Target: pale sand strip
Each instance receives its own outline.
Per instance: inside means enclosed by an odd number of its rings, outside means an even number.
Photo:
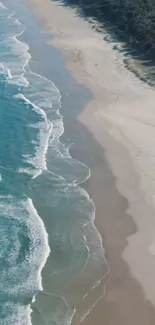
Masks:
[[[155,287],[154,283],[155,265],[155,215],[154,211],[155,175],[155,91],[139,80],[131,73],[123,67],[121,55],[112,49],[112,45],[106,43],[103,39],[103,35],[96,32],[90,27],[89,23],[77,16],[74,10],[60,6],[60,3],[50,3],[46,0],[27,0],[34,10],[36,14],[43,22],[47,30],[56,37],[50,43],[62,50],[66,58],[67,66],[78,81],[90,88],[94,95],[94,100],[83,110],[78,119],[89,128],[100,144],[106,151],[106,156],[113,173],[116,177],[117,187],[129,203],[128,213],[132,216],[137,226],[137,232],[133,235],[128,237],[128,245],[123,253],[123,257],[129,266],[133,275],[139,282],[144,291],[146,298],[150,300],[155,306]],[[155,324],[155,318],[150,317],[144,324]],[[131,320],[130,324],[139,324]],[[106,324],[113,325],[113,323],[104,323]],[[110,251],[110,247],[106,250]]]

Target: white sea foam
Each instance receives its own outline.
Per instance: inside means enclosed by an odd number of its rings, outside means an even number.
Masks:
[[[20,25],[22,24],[20,22],[19,19],[16,18],[14,21],[15,24]]]
[[[12,11],[10,15],[9,14],[8,19],[10,19],[15,15],[15,11]]]
[[[56,112],[60,119],[61,117],[59,110],[61,107],[61,96],[59,90],[52,81],[36,73],[34,73],[27,65],[26,70],[26,74],[27,76],[27,73],[30,78],[30,87],[31,87],[35,90],[33,93],[29,93],[28,96],[32,102],[35,102],[40,107],[47,113],[51,113],[53,110],[53,104],[57,103],[57,109],[54,108],[55,114]]]
[[[19,86],[28,87],[29,83],[25,76],[24,75],[25,71],[25,67],[26,67],[28,63],[31,58],[31,56],[29,52],[29,45],[24,42],[19,41],[18,38],[20,36],[23,34],[25,29],[23,29],[20,33],[14,36],[9,39],[9,42],[12,43],[13,50],[17,53],[17,60],[15,61],[7,61],[7,66],[11,71],[12,77],[11,81],[8,82],[11,84],[15,84]],[[18,62],[18,58],[19,56],[19,60]]]
[[[8,15],[7,19],[11,20],[12,24],[13,25],[11,26],[16,25],[17,34],[15,31],[15,35],[12,36],[12,30],[8,29],[9,30],[6,29],[3,40],[2,39],[1,43],[4,49],[6,45],[6,53],[4,58],[2,52],[1,63],[4,67],[4,72],[7,76],[7,71],[10,71],[8,81],[8,83],[12,84],[16,84],[19,86],[23,86],[27,87],[28,86],[28,82],[24,75],[26,65],[27,65],[31,57],[29,53],[29,48],[27,44],[18,40],[18,37],[22,35],[25,29],[22,26],[18,18],[15,17],[15,12],[13,11],[10,12],[7,7],[5,7],[1,2],[0,5],[0,9],[6,9],[8,13]],[[11,58],[10,53],[10,49],[12,45],[12,59],[9,58]],[[15,60],[15,53],[17,57],[17,60]],[[20,30],[19,28],[20,24],[21,26]],[[2,69],[0,72],[2,73]],[[9,48],[8,46],[9,43]],[[8,52],[7,50],[8,47]],[[11,78],[9,77],[12,76]]]
[[[0,74],[4,74],[5,70],[4,66],[1,62],[0,64]]]
[[[103,295],[99,297],[91,307],[92,308],[88,309],[89,310],[85,313],[84,314],[80,319],[80,323],[82,324],[88,316],[92,310],[103,297]]]
[[[43,118],[44,123],[40,122],[35,125],[39,130],[39,136],[38,140],[39,144],[40,145],[36,146],[36,151],[34,156],[30,155],[26,155],[22,156],[26,159],[26,161],[34,166],[36,170],[33,174],[34,178],[40,175],[42,171],[47,169],[46,160],[46,154],[48,149],[49,141],[52,131],[52,123],[47,120],[47,117],[44,111],[38,106],[33,103],[27,98],[22,94],[18,94],[14,96],[16,97],[15,98],[23,100],[26,105],[30,105],[36,112],[38,114]]]
[[[30,305],[25,306],[19,303],[18,304],[13,302],[8,302],[1,304],[1,313],[5,314],[5,318],[2,319],[4,320],[0,320],[0,325],[9,325],[13,324],[20,325],[31,325],[31,316],[30,316],[32,311],[31,310]]]
[[[23,157],[25,160],[27,162],[33,166],[34,166],[33,177],[34,178],[38,177],[42,172],[43,170],[47,170],[46,155],[48,149],[49,141],[51,135],[52,129],[52,123],[48,123],[49,127],[48,130],[42,127],[39,128],[39,137],[38,142],[39,140],[39,144],[36,148],[36,150],[34,156],[30,155],[23,155]],[[21,168],[20,171],[21,173]]]
[[[58,104],[59,108],[61,105],[60,99],[61,99],[60,93],[58,89],[53,82],[42,76],[38,74],[34,73],[27,67],[26,73],[29,75],[30,79],[29,87],[25,90],[26,96],[20,93],[14,96],[17,98],[23,100],[26,104],[31,106],[37,113],[43,117],[45,124],[41,123],[37,123],[36,125],[33,125],[33,127],[37,127],[39,130],[39,146],[36,145],[36,150],[35,157],[31,155],[25,155],[24,157],[28,163],[32,164],[37,167],[33,177],[37,177],[43,170],[47,169],[46,159],[46,155],[51,137],[51,134],[53,139],[58,139],[63,134],[64,130],[63,122],[62,117],[57,107],[54,114],[56,118],[50,122],[47,118],[46,112],[51,114],[52,108],[52,101]]]
[[[13,78],[12,77],[10,69],[4,67],[4,66],[1,62],[0,65],[0,74],[4,74],[2,75],[6,76],[7,81],[8,80]]]
[[[57,139],[59,139],[64,132],[64,128],[63,121],[61,115],[59,115],[59,118],[54,121],[53,122],[53,140],[52,138],[51,142],[54,141],[55,137]]]
[[[29,213],[31,216],[33,225],[35,226],[34,234],[33,235],[36,242],[36,233],[40,236],[38,237],[39,239],[41,235],[42,236],[42,240],[44,244],[42,246],[42,253],[38,252],[38,257],[40,261],[39,263],[40,265],[38,269],[38,277],[39,289],[42,290],[43,290],[42,284],[41,273],[42,270],[45,264],[50,252],[50,249],[48,243],[48,235],[45,228],[44,224],[42,220],[38,214],[36,209],[35,208],[31,199],[29,197],[26,202],[26,208]]]
[[[46,155],[48,148],[49,144],[49,140],[52,132],[52,123],[49,124],[49,128],[45,135],[45,133],[44,130],[40,129],[40,145],[37,151],[37,159],[40,164],[41,161],[41,166],[42,164],[44,170],[47,170]]]
[[[26,43],[19,40],[18,37],[20,37],[24,32],[25,28],[22,27],[22,25],[19,20],[15,17],[15,13],[13,10],[10,15],[9,13],[8,19],[12,20],[12,24],[14,25],[15,31],[16,29],[15,35],[12,35],[12,31],[8,31],[1,42],[2,43],[4,49],[6,46],[6,53],[4,58],[3,53],[2,54],[1,63],[3,64],[5,73],[8,69],[10,71],[10,75],[12,75],[12,78],[9,78],[8,81],[9,84],[15,84],[19,86],[27,87],[28,85],[28,81],[24,75],[25,71],[25,67],[26,67],[31,57],[30,53],[29,52],[29,47]],[[11,51],[10,53],[12,47],[12,60],[11,57]]]
[[[5,7],[0,1],[0,8],[3,9],[7,9],[7,7]]]
[[[8,76],[8,79],[12,79],[12,77],[10,69],[9,70],[7,67],[6,72]]]
[[[27,174],[33,177],[34,175],[34,173],[35,175],[39,173],[36,172],[35,174],[34,170],[33,168],[27,168],[29,167],[25,168],[18,168],[17,172],[18,170],[18,173],[22,173]]]
[[[5,269],[1,271],[1,276],[3,279],[3,283],[1,282],[0,286],[2,291],[8,291],[14,294],[18,293],[19,294],[25,290],[25,294],[29,289],[31,292],[31,284],[33,289],[34,282],[36,282],[35,286],[38,290],[42,290],[41,277],[41,270],[45,263],[50,251],[48,244],[48,236],[46,231],[42,220],[39,216],[30,198],[23,200],[17,201],[17,199],[11,196],[1,196],[0,207],[0,223],[3,218],[8,219],[8,226],[12,223],[12,228],[13,233],[10,233],[10,238],[7,239],[5,232],[7,232],[7,229],[2,229],[3,222],[1,228],[1,240],[7,241],[4,246],[4,251],[8,251],[5,257],[10,264],[10,268],[7,270],[7,274],[5,274]],[[30,239],[30,243],[29,253],[26,259],[21,260],[20,267],[23,271],[28,267],[30,262],[32,264],[32,274],[30,274],[30,278],[26,278],[26,282],[24,281],[18,285],[11,283],[9,280],[15,270],[17,272],[16,276],[22,276],[22,273],[20,271],[19,266],[15,261],[18,256],[20,248],[20,235],[18,238],[18,233],[20,233],[20,228],[21,224],[25,225],[28,232],[26,235],[28,235]],[[12,244],[11,252],[7,246],[12,239],[12,234],[14,234],[14,238],[17,236],[16,240]],[[37,281],[36,276],[33,272],[37,272]],[[7,278],[8,280],[6,284]]]
[[[26,104],[31,106],[37,113],[41,115],[47,124],[48,124],[47,116],[46,115],[44,111],[45,110],[43,110],[38,106],[33,103],[21,93],[18,94],[14,96],[15,98],[23,100],[25,103]]]
[[[1,278],[0,289],[2,294],[9,294],[11,302],[11,297],[14,297],[13,300],[18,302],[14,303],[8,302],[1,304],[1,314],[2,310],[6,316],[3,324],[8,324],[8,320],[7,315],[11,315],[9,317],[10,321],[14,320],[16,324],[20,324],[24,325],[31,324],[30,317],[31,311],[30,306],[26,306],[19,302],[21,297],[33,297],[38,290],[43,290],[42,285],[41,271],[45,264],[50,251],[48,243],[48,236],[42,220],[39,216],[30,198],[22,201],[17,201],[17,199],[11,196],[1,196],[0,207],[0,240],[2,248],[0,252],[1,261],[7,261],[6,268],[1,269]],[[23,260],[20,251],[23,246],[22,239],[24,235],[24,228],[26,232],[24,236],[29,236],[29,246],[23,254],[28,253]],[[8,305],[9,305],[9,312],[4,312]],[[8,230],[11,226],[11,230],[8,238]],[[22,311],[24,322],[20,316]],[[7,222],[3,222],[4,218],[9,220]]]

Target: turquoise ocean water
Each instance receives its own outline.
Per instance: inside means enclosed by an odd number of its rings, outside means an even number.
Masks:
[[[93,223],[95,214],[95,208],[93,203],[86,192],[78,186],[89,177],[90,171],[87,166],[71,158],[68,146],[60,142],[60,136],[64,133],[63,118],[60,113],[61,103],[61,95],[58,88],[52,81],[39,74],[33,72],[29,66],[31,55],[29,51],[29,45],[20,40],[27,27],[24,18],[29,14],[26,8],[22,18],[22,12],[24,5],[22,1],[15,1],[13,6],[10,0],[0,3],[0,324],[18,324],[23,325],[32,324],[31,315],[33,304],[39,293],[46,289],[46,293],[51,296],[51,312],[47,318],[45,314],[38,319],[37,324],[69,324],[75,311],[76,305],[89,289],[96,285],[105,274],[107,270],[106,262],[100,236]],[[76,294],[74,290],[81,282],[85,280],[90,277],[89,286]],[[46,282],[42,278],[42,269],[47,262],[48,269],[45,273]],[[48,167],[47,154],[50,150],[50,167]]]

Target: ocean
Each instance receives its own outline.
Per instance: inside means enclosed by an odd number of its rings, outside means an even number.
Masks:
[[[8,325],[49,324],[69,325],[77,306],[87,295],[107,274],[108,268],[100,234],[94,225],[95,211],[95,206],[88,194],[80,185],[90,176],[91,172],[87,166],[71,157],[70,152],[71,141],[65,143],[60,139],[64,132],[63,116],[61,112],[63,95],[52,79],[39,71],[33,71],[30,63],[33,59],[28,40],[33,44],[34,30],[36,39],[48,37],[40,34],[40,27],[23,1],[4,0],[0,5],[0,324]],[[82,317],[90,311],[84,310]],[[45,57],[41,57],[44,62]],[[40,52],[44,50],[40,48]]]

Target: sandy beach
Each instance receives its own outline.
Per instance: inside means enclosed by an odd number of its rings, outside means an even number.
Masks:
[[[125,325],[155,325],[155,289],[154,285],[155,263],[155,175],[154,171],[155,153],[155,116],[154,112],[155,90],[141,81],[131,72],[125,69],[122,55],[113,49],[113,44],[108,43],[103,39],[107,34],[97,32],[92,28],[90,23],[77,15],[76,10],[68,7],[64,7],[62,3],[45,0],[26,0],[35,14],[41,21],[44,27],[44,31],[52,34],[51,44],[62,51],[66,61],[66,66],[78,83],[85,85],[92,92],[94,99],[85,107],[78,117],[78,122],[81,126],[81,134],[84,134],[83,143],[75,143],[73,155],[91,168],[91,177],[85,185],[96,206],[96,218],[95,223],[101,234],[111,274],[104,293],[102,283],[96,290],[101,291],[103,297],[95,306],[84,320],[84,324]],[[89,135],[85,135],[82,125],[89,129]],[[80,322],[77,315],[74,320],[75,325]],[[96,140],[99,147],[92,152],[92,146],[96,147]],[[94,158],[89,159],[93,154]],[[92,294],[96,294],[95,289]],[[94,301],[90,295],[90,300]]]

